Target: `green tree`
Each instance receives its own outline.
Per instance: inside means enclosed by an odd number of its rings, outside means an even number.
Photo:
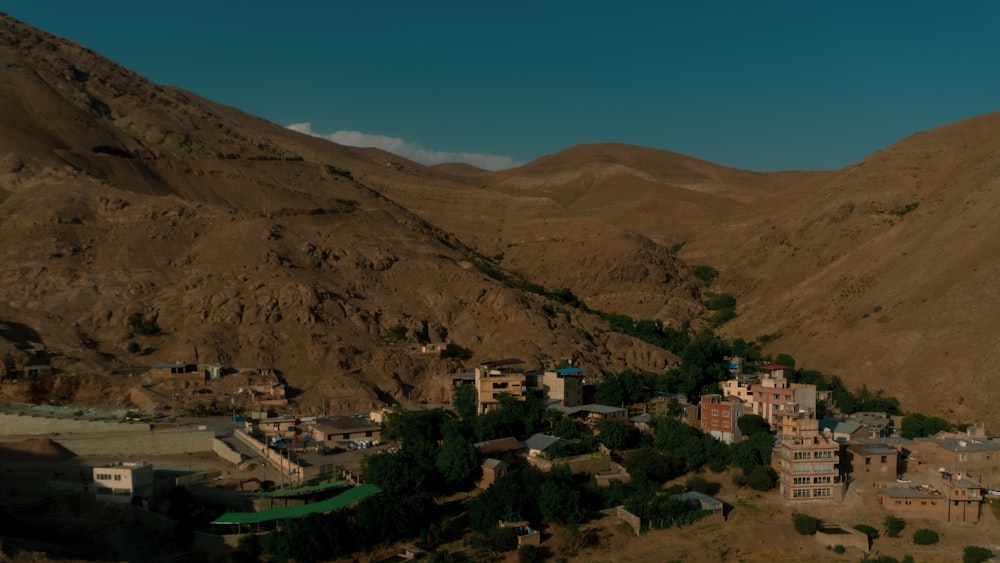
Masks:
[[[888,514],[883,521],[887,537],[898,537],[906,525],[904,520]]]
[[[612,450],[623,450],[633,447],[638,444],[639,438],[639,433],[637,429],[629,424],[620,420],[608,419],[600,419],[595,425],[598,432],[598,440]]]
[[[618,374],[607,374],[598,384],[595,391],[595,402],[603,405],[620,407],[624,404],[632,404],[641,402],[645,400],[647,387],[646,382],[642,376],[631,370],[626,370]]]
[[[430,458],[411,452],[405,444],[403,449],[396,453],[379,453],[364,458],[362,462],[362,472],[366,480],[375,484],[391,495],[404,494],[433,487],[436,474],[433,457]]]
[[[909,439],[926,436],[930,436],[938,432],[943,431],[951,430],[952,426],[945,420],[935,416],[928,417],[920,413],[909,413],[902,418],[900,432],[902,437]]]
[[[568,440],[579,438],[579,430],[576,421],[570,417],[561,417],[553,428],[552,435]]]
[[[478,399],[475,385],[468,384],[457,386],[453,392],[453,404],[459,416],[462,420],[473,420],[477,413],[477,405]]]
[[[471,561],[468,555],[463,552],[457,551],[449,551],[444,549],[440,549],[431,552],[424,561],[426,563],[468,563]]]
[[[744,414],[737,419],[737,426],[742,435],[749,437],[758,434],[763,433],[770,434],[770,425],[762,416],[754,414]]]
[[[963,548],[963,556],[962,563],[983,563],[990,560],[993,556],[993,552],[989,549],[984,547],[970,545]]]
[[[662,483],[686,473],[686,465],[684,461],[670,451],[665,451],[654,448],[648,447],[627,452],[624,458],[624,465],[633,479],[642,478],[657,483]]]
[[[518,563],[535,563],[543,560],[537,546],[529,544],[527,544],[518,548]]]
[[[778,480],[778,476],[774,469],[769,466],[765,466],[761,465],[754,468],[746,475],[746,482],[748,486],[756,490],[763,491],[768,491],[773,489],[777,486]]]
[[[684,485],[687,490],[709,495],[713,495],[717,493],[720,487],[718,483],[714,483],[699,475],[694,475],[686,480]]]
[[[730,463],[743,469],[745,473],[750,471],[756,467],[770,463],[774,439],[769,433],[756,433],[746,440],[729,445],[727,458]]]
[[[813,535],[817,532],[820,523],[819,519],[813,517],[802,513],[795,512],[792,516],[793,525],[797,533],[801,535]]]
[[[866,534],[869,538],[871,540],[877,539],[879,537],[879,533],[877,529],[871,525],[863,524],[858,524],[854,526],[854,529]]]
[[[538,497],[538,504],[541,515],[546,522],[552,522],[560,524],[573,525],[582,523],[586,514],[580,488],[573,483],[572,476],[568,468],[559,468],[550,473],[548,477],[540,487]]]
[[[541,474],[533,470],[522,470],[514,469],[499,478],[473,500],[469,513],[469,522],[472,527],[485,535],[490,535],[499,520],[537,522],[542,519],[537,500],[544,478]]]
[[[478,454],[471,440],[456,430],[447,433],[436,456],[436,467],[447,484],[459,487],[471,485],[473,481],[479,478],[482,472]]]
[[[913,535],[913,542],[918,545],[929,545],[939,542],[939,535],[933,530],[925,528],[922,528],[915,531]]]
[[[698,265],[693,268],[692,272],[694,276],[702,280],[706,287],[709,287],[714,280],[719,274],[718,270],[708,265]]]
[[[794,368],[796,363],[795,359],[791,356],[785,353],[781,353],[776,356],[775,361],[776,364],[787,366],[790,368]]]

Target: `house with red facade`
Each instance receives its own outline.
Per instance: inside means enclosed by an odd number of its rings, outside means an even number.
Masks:
[[[718,394],[711,395],[702,395],[700,403],[700,428],[706,433],[727,444],[738,442],[742,437],[736,421],[743,415],[744,406],[738,397],[728,397]]]

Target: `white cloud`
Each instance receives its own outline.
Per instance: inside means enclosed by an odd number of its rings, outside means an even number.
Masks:
[[[289,129],[349,146],[378,148],[426,165],[431,165],[449,162],[464,162],[488,170],[498,170],[511,168],[522,164],[511,157],[478,153],[438,151],[426,149],[417,144],[408,142],[400,138],[354,131],[343,130],[325,134],[313,131],[310,122],[290,124]]]

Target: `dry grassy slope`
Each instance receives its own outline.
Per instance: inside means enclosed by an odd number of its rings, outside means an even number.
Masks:
[[[689,249],[728,266],[722,281],[738,291],[742,316],[726,328],[730,334],[783,333],[775,349],[790,352],[808,366],[836,373],[852,384],[881,387],[902,398],[906,407],[936,412],[955,419],[985,418],[997,429],[1000,417],[992,407],[997,397],[988,380],[1000,353],[997,322],[1000,263],[1000,228],[994,219],[1000,202],[1000,114],[992,114],[918,134],[841,171],[816,190],[746,227],[739,243],[725,233],[700,238]],[[917,209],[903,213],[913,203]]]
[[[699,295],[700,287],[685,264],[674,257],[663,246],[602,220],[574,213],[546,197],[509,194],[472,185],[444,184],[439,179],[413,178],[403,182],[398,178],[373,178],[379,190],[435,224],[457,234],[480,252],[496,259],[505,267],[549,288],[570,288],[590,306],[604,310],[680,323],[700,313]]]
[[[54,362],[68,373],[97,372],[125,364],[180,360],[219,361],[242,367],[270,364],[285,372],[294,388],[317,391],[300,398],[305,404],[321,405],[320,392],[334,399],[333,408],[358,410],[388,395],[418,398],[432,388],[433,375],[462,367],[452,362],[427,359],[414,352],[413,341],[394,343],[383,339],[386,329],[400,323],[413,333],[427,323],[432,338],[447,337],[474,351],[474,360],[516,355],[537,366],[545,358],[576,358],[588,369],[662,368],[668,355],[630,339],[598,334],[601,321],[592,317],[547,314],[543,299],[501,286],[463,261],[469,250],[461,241],[358,182],[371,174],[422,180],[434,175],[428,169],[381,151],[349,149],[302,135],[186,93],[156,86],[80,47],[0,16],[0,100],[9,111],[0,112],[0,264],[0,320],[25,330],[3,332],[3,340],[24,347],[39,344],[58,356]],[[131,336],[126,317],[135,311],[157,319],[163,336]],[[151,349],[148,356],[132,357],[125,350],[131,340]],[[15,362],[28,361],[12,351]]]

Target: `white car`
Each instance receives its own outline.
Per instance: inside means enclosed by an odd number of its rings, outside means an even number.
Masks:
[[[900,484],[908,485],[912,483],[912,479],[905,477],[901,477],[897,478],[896,482]]]

